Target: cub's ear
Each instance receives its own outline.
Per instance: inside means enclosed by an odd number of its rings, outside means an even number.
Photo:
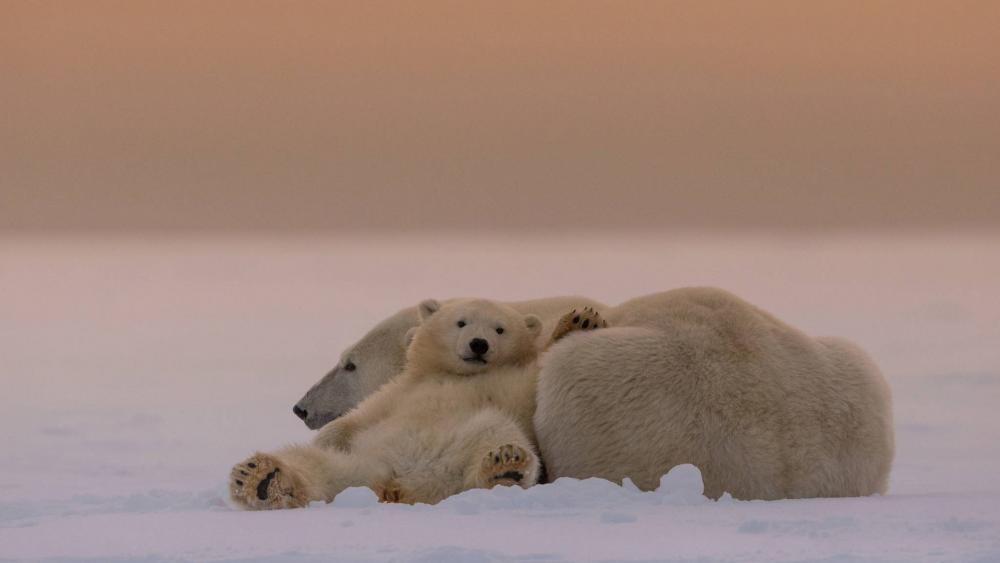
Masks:
[[[528,329],[530,334],[537,335],[541,330],[542,326],[542,322],[539,316],[533,314],[525,315],[525,325]]]
[[[429,299],[420,303],[418,307],[419,316],[422,323],[424,322],[440,309],[441,306],[439,302],[433,299]]]
[[[412,341],[419,327],[411,327],[405,334],[402,342],[404,349],[408,348]]]

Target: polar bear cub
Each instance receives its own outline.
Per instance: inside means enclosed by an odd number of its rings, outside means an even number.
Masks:
[[[369,486],[385,502],[434,503],[464,490],[502,485],[530,486],[538,481],[539,463],[532,423],[534,416],[541,320],[536,315],[523,315],[505,305],[486,300],[460,300],[444,305],[429,299],[419,305],[421,325],[411,331],[405,371],[344,416],[322,427],[311,446],[294,446],[273,454],[257,454],[233,468],[230,481],[232,498],[237,504],[254,509],[298,507],[314,500],[331,501],[340,491],[351,486]],[[574,330],[591,330],[607,324],[591,309],[569,312],[556,326],[549,344]]]

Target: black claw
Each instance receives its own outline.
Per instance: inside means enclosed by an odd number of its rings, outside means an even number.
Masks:
[[[576,324],[579,322],[580,318],[579,314],[572,319],[572,323],[575,324]]]
[[[245,484],[240,480],[235,480],[235,482],[237,485],[242,487]]]
[[[240,470],[241,475],[245,476],[249,476],[249,473],[246,471]]]
[[[581,326],[585,329],[589,326],[590,322],[589,319],[584,319]]]
[[[255,468],[257,467],[256,463],[250,462],[246,464],[248,465],[247,466],[251,468]]]

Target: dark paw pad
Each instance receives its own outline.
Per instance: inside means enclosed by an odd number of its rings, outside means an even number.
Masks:
[[[258,483],[256,493],[259,500],[268,500],[268,488],[271,482],[279,471],[276,467],[274,470],[269,473]]]

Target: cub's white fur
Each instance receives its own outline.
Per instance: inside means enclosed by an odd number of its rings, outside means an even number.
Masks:
[[[420,324],[418,307],[414,306],[402,310],[380,322],[358,341],[344,350],[337,365],[306,393],[296,405],[296,412],[310,429],[317,429],[349,411],[382,386],[403,371],[406,362],[407,332]],[[543,327],[537,342],[540,347],[545,345],[558,319],[568,311],[590,307],[600,310],[606,308],[602,304],[577,296],[560,296],[540,299],[504,303],[522,314],[535,314],[543,320]]]
[[[522,314],[504,305],[483,300],[457,300],[444,306],[429,300],[419,306],[422,323],[412,336],[405,371],[346,415],[321,428],[312,446],[291,447],[275,454],[258,454],[234,468],[231,493],[235,501],[250,508],[279,508],[305,505],[312,500],[330,500],[348,486],[370,486],[386,501],[434,503],[463,490],[515,484],[527,487],[537,482],[539,464],[531,428],[535,402],[537,338],[543,326],[540,317]]]

